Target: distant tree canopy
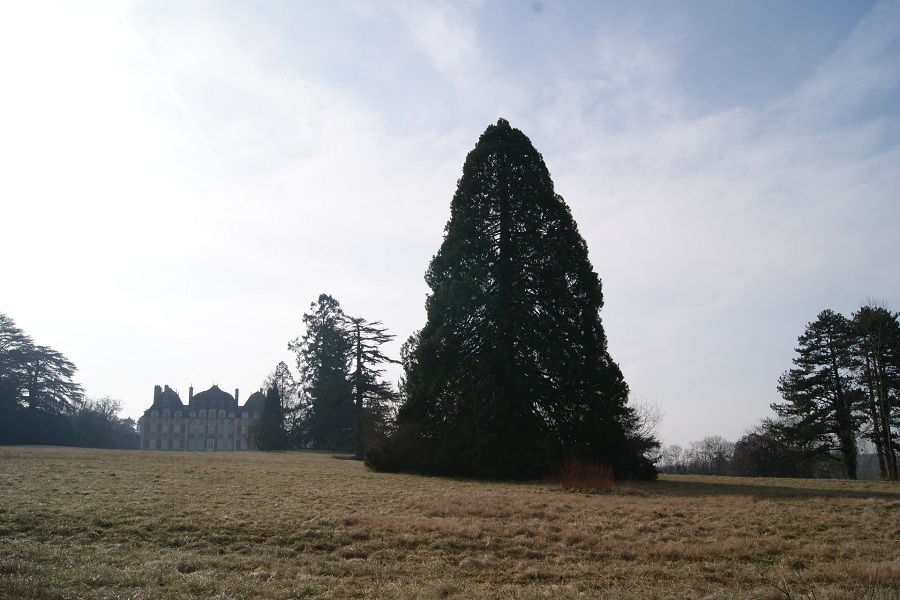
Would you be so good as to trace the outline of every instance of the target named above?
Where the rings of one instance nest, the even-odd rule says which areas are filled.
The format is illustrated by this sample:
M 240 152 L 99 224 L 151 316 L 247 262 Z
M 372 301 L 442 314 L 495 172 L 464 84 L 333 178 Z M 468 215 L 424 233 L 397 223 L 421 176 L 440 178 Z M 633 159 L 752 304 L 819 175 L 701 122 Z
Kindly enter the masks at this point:
M 137 423 L 132 418 L 122 418 L 118 416 L 121 409 L 121 403 L 117 400 L 108 398 L 87 399 L 77 407 L 72 417 L 73 425 L 77 435 L 76 444 L 80 446 L 96 448 L 138 449 L 140 445 L 140 436 L 137 430 Z
M 381 351 L 381 346 L 393 339 L 379 321 L 371 323 L 360 317 L 352 317 L 345 314 L 335 298 L 322 293 L 303 316 L 306 331 L 303 336 L 290 342 L 289 348 L 297 353 L 297 361 L 300 377 L 297 394 L 300 399 L 292 418 L 292 440 L 299 446 L 352 451 L 359 458 L 363 457 L 367 441 L 385 428 L 385 422 L 390 416 L 389 406 L 394 400 L 395 392 L 381 378 L 383 371 L 379 366 L 387 362 L 396 362 Z
M 603 303 L 600 280 L 588 260 L 588 249 L 564 200 L 557 194 L 542 158 L 523 133 L 502 119 L 487 129 L 467 158 L 453 200 L 443 242 L 425 276 L 432 293 L 426 301 L 427 323 L 406 345 L 404 401 L 398 415 L 398 429 L 384 445 L 368 457 L 373 468 L 483 477 L 524 478 L 544 476 L 568 460 L 607 462 L 620 477 L 653 477 L 656 473 L 645 453 L 658 444 L 638 433 L 638 419 L 627 403 L 628 389 L 618 365 L 611 359 L 599 313 Z
M 64 355 L 49 347 L 36 345 L 30 337 L 17 327 L 12 319 L 0 312 L 0 443 L 9 444 L 69 444 L 77 442 L 69 420 L 83 400 L 83 389 L 71 379 L 77 369 Z
M 0 444 L 39 444 L 133 449 L 139 445 L 136 424 L 131 418 L 122 419 L 117 416 L 122 407 L 118 401 L 107 398 L 85 400 L 81 386 L 72 380 L 77 368 L 63 354 L 51 348 L 38 345 L 7 316 L 0 312 Z
M 285 362 L 281 360 L 276 367 L 265 379 L 262 386 L 262 390 L 268 390 L 274 387 L 278 392 L 281 404 L 283 436 L 284 448 L 300 448 L 303 435 L 303 406 L 299 392 L 299 387 L 289 367 Z
M 737 445 L 719 436 L 708 436 L 699 441 L 691 442 L 687 448 L 677 445 L 667 445 L 662 448 L 657 459 L 657 466 L 661 472 L 677 474 L 726 475 L 731 474 L 732 459 Z
M 793 368 L 783 374 L 777 386 L 785 402 L 771 405 L 778 417 L 768 428 L 772 436 L 804 460 L 839 458 L 846 476 L 855 480 L 857 473 L 857 438 L 868 438 L 875 447 L 881 478 L 898 479 L 898 438 L 900 434 L 900 325 L 897 314 L 872 303 L 862 307 L 849 319 L 830 310 L 822 311 L 799 338 Z

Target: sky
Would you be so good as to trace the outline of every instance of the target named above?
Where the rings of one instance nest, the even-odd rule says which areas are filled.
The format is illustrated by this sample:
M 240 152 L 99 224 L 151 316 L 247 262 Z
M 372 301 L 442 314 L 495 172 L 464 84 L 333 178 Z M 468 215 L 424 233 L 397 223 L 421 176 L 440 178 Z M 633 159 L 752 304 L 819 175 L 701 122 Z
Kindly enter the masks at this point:
M 118 399 L 125 415 L 137 418 L 151 405 L 154 385 L 170 385 L 183 396 L 216 385 L 245 399 L 281 361 L 297 366 L 286 344 L 303 333 L 302 316 L 322 292 L 336 297 L 347 314 L 381 322 L 397 338 L 385 350 L 399 359 L 399 345 L 425 323 L 425 270 L 439 247 L 464 159 L 486 127 L 503 117 L 531 138 L 576 220 L 604 289 L 603 321 L 611 356 L 621 367 L 634 399 L 663 412 L 658 434 L 664 443 L 685 445 L 715 434 L 734 441 L 772 412 L 778 377 L 791 366 L 797 338 L 824 308 L 849 315 L 870 299 L 900 309 L 900 0 L 567 2 L 551 0 L 426 0 L 35 2 L 0 4 L 0 310 L 36 341 L 68 356 L 88 397 Z

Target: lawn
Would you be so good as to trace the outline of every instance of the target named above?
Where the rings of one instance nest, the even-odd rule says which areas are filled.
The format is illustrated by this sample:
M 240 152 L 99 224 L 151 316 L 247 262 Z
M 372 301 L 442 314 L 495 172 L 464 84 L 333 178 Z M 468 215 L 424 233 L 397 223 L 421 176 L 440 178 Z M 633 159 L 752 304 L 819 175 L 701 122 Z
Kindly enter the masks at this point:
M 568 491 L 546 482 L 496 483 L 371 473 L 358 462 L 318 453 L 175 453 L 44 448 L 0 447 L 0 598 L 655 598 L 841 598 L 900 599 L 900 485 L 883 482 L 753 479 L 663 476 L 658 482 L 618 484 L 611 492 L 590 494 Z

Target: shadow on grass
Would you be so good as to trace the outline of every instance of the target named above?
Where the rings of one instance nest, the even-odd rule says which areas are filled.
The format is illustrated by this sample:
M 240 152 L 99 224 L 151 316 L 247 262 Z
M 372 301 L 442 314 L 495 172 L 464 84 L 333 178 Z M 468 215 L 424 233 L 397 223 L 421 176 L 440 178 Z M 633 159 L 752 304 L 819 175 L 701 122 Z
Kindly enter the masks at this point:
M 751 478 L 717 477 L 709 476 L 674 476 L 670 475 L 653 482 L 644 482 L 632 484 L 636 490 L 651 496 L 689 497 L 710 496 L 748 496 L 760 499 L 773 498 L 830 498 L 900 500 L 900 484 L 895 482 L 839 480 Z

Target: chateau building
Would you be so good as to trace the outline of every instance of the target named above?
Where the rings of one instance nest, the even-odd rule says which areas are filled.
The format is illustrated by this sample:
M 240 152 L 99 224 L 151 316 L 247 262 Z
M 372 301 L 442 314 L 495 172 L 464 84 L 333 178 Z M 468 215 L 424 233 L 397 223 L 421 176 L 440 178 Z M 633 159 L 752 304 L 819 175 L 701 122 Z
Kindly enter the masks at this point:
M 154 389 L 153 405 L 146 410 L 139 420 L 139 427 L 142 449 L 153 450 L 197 451 L 256 450 L 256 432 L 259 416 L 265 397 L 261 392 L 254 392 L 242 407 L 238 403 L 238 389 L 233 396 L 214 385 L 209 389 L 194 395 L 190 386 L 187 407 L 176 392 L 167 386 L 161 387 L 157 385 Z

